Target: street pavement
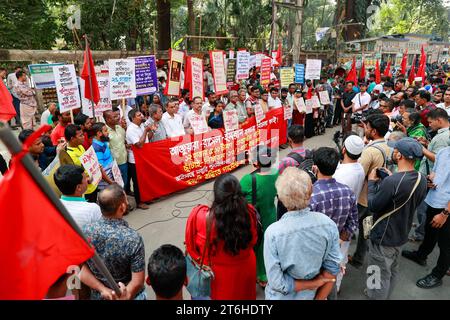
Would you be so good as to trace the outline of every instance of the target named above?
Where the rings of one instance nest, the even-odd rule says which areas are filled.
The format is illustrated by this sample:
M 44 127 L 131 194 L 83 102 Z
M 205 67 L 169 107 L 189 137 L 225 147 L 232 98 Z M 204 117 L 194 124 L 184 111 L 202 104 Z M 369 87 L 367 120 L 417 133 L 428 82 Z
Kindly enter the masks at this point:
M 149 209 L 145 210 L 137 209 L 124 218 L 135 229 L 142 235 L 145 244 L 146 262 L 154 250 L 164 244 L 174 244 L 184 251 L 184 237 L 186 221 L 191 209 L 198 204 L 211 204 L 212 198 L 213 180 L 202 184 L 154 201 L 149 205 Z M 435 300 L 440 299 L 450 300 L 450 277 L 446 276 L 441 287 L 426 290 L 418 288 L 415 284 L 418 279 L 428 274 L 436 263 L 440 249 L 436 247 L 429 257 L 427 267 L 422 267 L 400 256 L 400 270 L 397 284 L 390 299 L 406 300 L 413 299 Z M 363 292 L 366 282 L 365 265 L 360 270 L 348 265 L 346 274 L 342 282 L 341 289 L 338 299 L 345 300 L 356 300 L 365 299 Z M 332 137 L 337 128 L 328 129 L 325 135 L 314 137 L 305 141 L 305 146 L 312 149 L 324 146 L 335 147 Z M 248 165 L 235 170 L 233 174 L 239 179 L 252 171 L 252 167 Z M 257 285 L 257 299 L 264 300 L 264 291 Z M 155 299 L 154 291 L 147 286 L 148 299 Z M 417 243 L 407 243 L 404 248 L 410 249 L 419 247 Z M 10 158 L 0 141 L 0 152 L 8 159 Z M 354 253 L 357 240 L 353 240 L 349 253 Z M 286 156 L 290 151 L 286 149 L 280 151 L 280 158 Z M 184 297 L 188 299 L 189 295 L 184 288 Z

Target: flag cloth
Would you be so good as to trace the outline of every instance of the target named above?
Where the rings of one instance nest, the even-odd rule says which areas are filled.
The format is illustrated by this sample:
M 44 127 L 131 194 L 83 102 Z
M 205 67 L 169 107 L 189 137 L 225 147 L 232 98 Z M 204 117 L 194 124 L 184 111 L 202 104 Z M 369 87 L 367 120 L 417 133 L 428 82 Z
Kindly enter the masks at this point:
M 346 78 L 346 82 L 351 81 L 355 84 L 357 84 L 357 80 L 356 63 L 355 58 L 354 56 L 351 69 L 348 74 Z
M 391 63 L 392 62 L 388 61 L 387 65 L 384 71 L 383 75 L 389 77 L 392 75 L 390 71 Z
M 413 62 L 410 69 L 408 80 L 409 84 L 412 85 L 412 83 L 413 83 L 416 76 L 415 71 L 416 60 L 416 56 L 414 56 Z
M 276 59 L 280 67 L 282 64 L 282 45 L 281 40 L 278 44 L 277 55 Z
M 1 279 L 0 300 L 44 299 L 49 288 L 66 272 L 69 266 L 83 263 L 94 255 L 94 251 L 72 228 L 39 187 L 16 156 L 13 160 L 10 168 L 0 182 L 0 200 L 2 207 L 0 214 L 0 226 L 2 230 L 2 240 L 0 246 L 2 257 L 0 268 Z M 22 197 L 16 195 L 27 195 Z
M 5 121 L 5 122 L 10 120 L 16 116 L 16 112 L 14 107 L 13 104 L 13 100 L 11 94 L 7 88 L 6 87 L 2 80 L 0 80 L 0 121 Z
M 375 72 L 375 80 L 376 84 L 380 84 L 381 82 L 381 73 L 379 64 L 379 60 L 377 59 L 376 63 Z
M 359 79 L 362 79 L 360 80 L 365 81 L 366 75 L 365 64 L 363 59 L 362 64 L 360 71 Z
M 95 70 L 94 64 L 91 52 L 88 46 L 84 53 L 84 59 L 83 68 L 80 77 L 85 80 L 85 88 L 84 97 L 89 100 L 92 100 L 97 105 L 100 99 L 100 94 L 97 80 Z M 89 82 L 89 69 L 90 71 L 93 95 L 91 94 L 91 90 Z
M 416 77 L 422 77 L 422 82 L 426 81 L 425 80 L 426 74 L 425 76 L 426 64 L 426 54 L 422 44 L 421 53 L 421 57 L 420 59 L 419 66 Z
M 407 53 L 408 51 L 407 48 L 403 55 L 401 65 L 401 75 L 406 75 L 407 61 L 407 55 L 408 57 Z

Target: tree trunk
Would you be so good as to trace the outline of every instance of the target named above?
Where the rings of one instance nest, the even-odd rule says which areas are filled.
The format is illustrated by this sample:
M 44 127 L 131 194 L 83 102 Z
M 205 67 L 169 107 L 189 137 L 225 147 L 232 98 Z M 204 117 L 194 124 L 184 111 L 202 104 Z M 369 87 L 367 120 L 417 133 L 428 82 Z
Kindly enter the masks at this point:
M 194 0 L 187 0 L 188 18 L 188 34 L 193 36 L 196 35 L 194 5 Z M 195 40 L 197 39 L 189 38 L 188 39 L 188 49 L 195 51 L 199 50 L 198 49 L 198 41 Z
M 168 50 L 171 46 L 171 28 L 170 19 L 171 21 L 170 14 L 170 0 L 156 0 L 157 14 L 157 21 L 158 31 L 157 35 L 158 43 L 158 50 Z
M 295 27 L 293 33 L 293 63 L 299 63 L 300 57 L 301 46 L 302 40 L 301 41 L 303 17 L 303 13 L 304 7 L 303 9 L 304 0 L 297 0 L 296 5 L 303 8 L 299 10 L 297 10 L 296 15 Z

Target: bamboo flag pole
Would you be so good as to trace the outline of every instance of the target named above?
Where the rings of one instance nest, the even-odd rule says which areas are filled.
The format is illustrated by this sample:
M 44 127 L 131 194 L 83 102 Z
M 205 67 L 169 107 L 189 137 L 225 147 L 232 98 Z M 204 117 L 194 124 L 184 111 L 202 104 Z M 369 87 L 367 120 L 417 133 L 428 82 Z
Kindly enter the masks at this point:
M 21 159 L 21 162 L 34 181 L 55 207 L 75 232 L 90 246 L 90 244 L 84 234 L 47 182 L 32 160 L 31 156 L 28 154 Z M 0 139 L 5 145 L 11 153 L 12 157 L 18 154 L 22 151 L 22 147 L 16 136 L 12 132 L 8 126 L 1 122 L 0 123 Z M 106 279 L 111 289 L 115 291 L 120 296 L 122 292 L 99 255 L 95 252 L 94 256 L 91 259 L 95 266 Z

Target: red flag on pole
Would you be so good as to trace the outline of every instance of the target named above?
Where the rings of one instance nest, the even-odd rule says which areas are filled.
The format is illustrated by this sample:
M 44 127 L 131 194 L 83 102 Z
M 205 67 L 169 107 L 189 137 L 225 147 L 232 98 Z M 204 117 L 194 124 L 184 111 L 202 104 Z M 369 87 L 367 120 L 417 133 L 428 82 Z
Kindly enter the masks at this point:
M 356 64 L 355 57 L 353 57 L 353 60 L 351 69 L 348 74 L 346 78 L 346 82 L 351 81 L 356 84 L 357 84 L 357 79 Z
M 416 56 L 414 56 L 413 62 L 411 66 L 409 74 L 408 81 L 410 85 L 413 83 L 416 76 L 415 72 Z
M 365 81 L 366 77 L 365 63 L 363 59 L 362 64 L 360 71 L 359 79 L 363 81 Z
M 391 76 L 390 67 L 391 67 L 391 63 L 389 60 L 383 74 L 385 76 L 389 76 L 387 77 Z
M 85 80 L 85 88 L 84 97 L 89 100 L 91 100 L 96 104 L 100 101 L 100 96 L 98 84 L 96 76 L 94 64 L 91 52 L 87 45 L 84 55 L 84 59 L 83 68 L 81 74 L 81 78 Z M 91 81 L 93 94 L 92 95 L 89 81 Z
M 282 64 L 282 45 L 281 40 L 278 44 L 277 54 L 277 58 L 276 59 L 280 67 Z
M 416 77 L 422 77 L 422 81 L 424 82 L 425 81 L 426 59 L 426 54 L 424 50 L 423 46 L 422 44 L 421 52 L 421 56 L 419 64 L 419 66 Z
M 82 264 L 94 255 L 94 251 L 75 231 L 58 211 L 46 195 L 38 186 L 23 165 L 19 155 L 14 157 L 11 167 L 0 182 L 0 203 L 2 203 L 2 210 L 0 214 L 0 226 L 2 230 L 2 239 L 0 246 L 3 261 L 0 265 L 0 273 L 1 277 L 0 296 L 1 300 L 43 299 L 51 286 L 61 275 L 66 274 L 68 266 Z M 18 197 L 17 194 L 28 195 L 25 197 Z
M 376 81 L 375 79 L 376 84 L 380 84 L 381 82 L 381 73 L 379 64 L 379 60 L 377 58 L 375 70 L 375 75 Z
M 403 55 L 401 65 L 401 75 L 406 75 L 407 61 L 407 55 L 408 57 L 407 53 L 408 51 L 407 48 Z
M 0 78 L 0 121 L 5 121 L 5 122 L 10 120 L 17 115 L 13 105 L 13 100 L 11 94 L 6 87 L 2 80 Z

